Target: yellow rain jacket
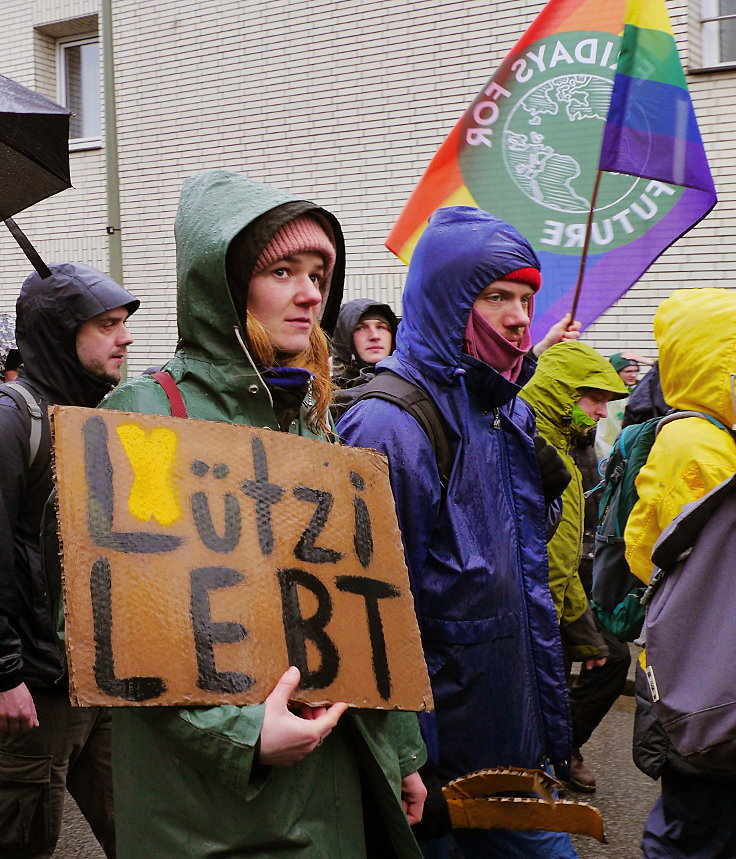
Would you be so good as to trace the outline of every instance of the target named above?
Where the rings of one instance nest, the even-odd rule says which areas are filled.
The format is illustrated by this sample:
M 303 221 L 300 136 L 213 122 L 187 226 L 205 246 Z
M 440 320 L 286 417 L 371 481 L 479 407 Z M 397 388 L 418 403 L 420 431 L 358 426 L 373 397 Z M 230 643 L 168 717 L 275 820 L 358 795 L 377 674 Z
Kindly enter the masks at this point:
M 680 289 L 661 304 L 654 317 L 654 332 L 658 347 L 662 388 L 665 400 L 675 409 L 704 412 L 731 429 L 736 421 L 736 292 L 720 288 Z M 656 540 L 686 504 L 699 498 L 736 472 L 736 441 L 722 429 L 702 417 L 681 418 L 663 426 L 635 483 L 639 498 L 630 515 L 625 531 L 626 557 L 633 573 L 647 584 L 652 571 L 651 553 Z

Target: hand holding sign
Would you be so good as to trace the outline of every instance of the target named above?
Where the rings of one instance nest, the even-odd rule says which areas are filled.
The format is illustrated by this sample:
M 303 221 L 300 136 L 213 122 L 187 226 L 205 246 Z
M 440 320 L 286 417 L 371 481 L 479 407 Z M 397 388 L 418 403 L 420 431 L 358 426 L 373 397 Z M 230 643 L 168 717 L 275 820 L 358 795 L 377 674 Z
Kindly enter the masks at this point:
M 292 712 L 289 708 L 289 702 L 299 683 L 301 674 L 298 669 L 292 666 L 282 676 L 265 702 L 266 708 L 260 738 L 260 762 L 267 765 L 282 766 L 289 766 L 301 760 L 318 746 L 331 731 L 347 708 L 347 704 L 337 703 L 328 708 L 317 708 L 325 711 L 316 718 L 305 718 Z

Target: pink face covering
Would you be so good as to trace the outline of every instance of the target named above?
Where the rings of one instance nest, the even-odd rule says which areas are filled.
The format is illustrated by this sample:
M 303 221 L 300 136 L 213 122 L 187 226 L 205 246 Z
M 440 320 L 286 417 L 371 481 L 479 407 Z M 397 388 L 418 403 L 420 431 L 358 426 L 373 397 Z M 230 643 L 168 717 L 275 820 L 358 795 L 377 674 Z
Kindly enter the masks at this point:
M 525 327 L 519 347 L 507 340 L 500 334 L 473 308 L 469 316 L 465 331 L 464 351 L 473 357 L 486 363 L 510 381 L 515 382 L 521 371 L 524 356 L 531 347 L 531 338 L 530 327 Z M 533 297 L 529 309 L 530 319 L 533 313 Z

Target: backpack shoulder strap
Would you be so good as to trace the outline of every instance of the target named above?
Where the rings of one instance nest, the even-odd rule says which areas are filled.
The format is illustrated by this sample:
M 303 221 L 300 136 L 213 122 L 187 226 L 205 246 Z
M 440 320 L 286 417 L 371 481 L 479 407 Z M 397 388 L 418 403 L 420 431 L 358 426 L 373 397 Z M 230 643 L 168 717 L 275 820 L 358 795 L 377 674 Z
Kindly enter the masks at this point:
M 377 374 L 365 387 L 362 393 L 354 402 L 370 398 L 382 399 L 395 404 L 411 415 L 420 425 L 432 444 L 437 462 L 440 479 L 443 489 L 447 487 L 453 462 L 453 454 L 449 441 L 445 422 L 434 400 L 420 387 L 388 369 Z
M 171 417 L 187 418 L 187 414 L 186 407 L 180 392 L 172 377 L 167 373 L 163 371 L 158 371 L 150 374 L 161 386 L 166 394 L 170 404 Z
M 656 431 L 658 435 L 663 426 L 668 423 L 681 418 L 698 417 L 706 420 L 723 430 L 727 432 L 736 440 L 736 434 L 734 430 L 728 427 L 712 415 L 702 412 L 694 410 L 682 410 L 675 411 L 662 417 L 658 423 Z
M 37 401 L 27 388 L 18 382 L 13 381 L 3 383 L 0 388 L 5 393 L 14 400 L 20 411 L 27 410 L 31 420 L 29 438 L 29 468 L 33 465 L 39 449 L 42 434 L 43 420 L 43 413 Z
M 623 460 L 627 460 L 630 454 L 629 441 L 629 437 L 631 434 L 630 427 L 626 427 L 621 432 L 614 444 L 618 449 Z

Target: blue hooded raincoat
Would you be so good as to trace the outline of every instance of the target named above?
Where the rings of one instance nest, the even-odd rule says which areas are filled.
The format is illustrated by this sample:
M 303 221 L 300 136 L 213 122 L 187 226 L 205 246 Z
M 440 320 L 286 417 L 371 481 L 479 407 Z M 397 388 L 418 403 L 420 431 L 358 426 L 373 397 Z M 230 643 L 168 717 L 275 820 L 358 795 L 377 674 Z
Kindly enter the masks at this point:
M 568 760 L 570 744 L 569 716 L 558 627 L 548 583 L 545 504 L 532 439 L 535 428 L 531 410 L 517 395 L 520 389 L 488 365 L 463 353 L 464 331 L 474 301 L 485 286 L 520 267 L 540 267 L 536 255 L 524 237 L 506 223 L 485 212 L 462 206 L 437 211 L 415 249 L 403 297 L 403 314 L 394 354 L 379 364 L 416 383 L 431 395 L 445 418 L 455 457 L 444 500 L 432 444 L 415 419 L 396 405 L 376 398 L 358 402 L 344 415 L 337 426 L 344 443 L 378 449 L 389 457 L 392 484 L 437 711 L 423 725 L 431 757 L 444 781 L 492 765 L 538 766 Z M 497 855 L 576 855 L 532 851 Z

